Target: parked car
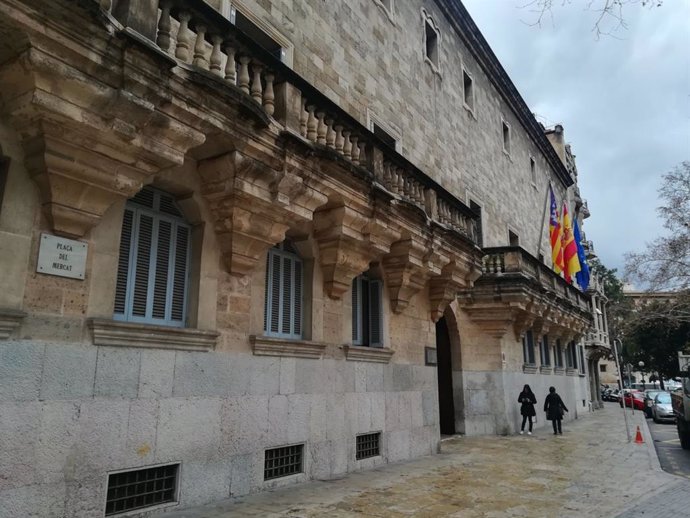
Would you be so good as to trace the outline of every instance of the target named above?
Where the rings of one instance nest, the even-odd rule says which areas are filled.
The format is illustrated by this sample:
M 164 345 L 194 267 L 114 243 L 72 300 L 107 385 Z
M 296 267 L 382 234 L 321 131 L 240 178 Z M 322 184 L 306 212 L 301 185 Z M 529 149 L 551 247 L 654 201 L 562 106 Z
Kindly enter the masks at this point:
M 654 422 L 657 423 L 663 421 L 675 422 L 675 417 L 672 406 L 670 393 L 664 391 L 656 395 L 652 407 L 652 414 Z
M 633 390 L 626 390 L 622 399 L 618 402 L 622 408 L 625 403 L 625 407 L 632 407 L 635 409 L 643 411 L 645 407 L 644 400 L 644 395 L 642 392 Z
M 644 393 L 644 411 L 647 418 L 653 418 L 652 412 L 652 408 L 654 401 L 655 396 L 663 391 L 659 389 L 647 389 Z

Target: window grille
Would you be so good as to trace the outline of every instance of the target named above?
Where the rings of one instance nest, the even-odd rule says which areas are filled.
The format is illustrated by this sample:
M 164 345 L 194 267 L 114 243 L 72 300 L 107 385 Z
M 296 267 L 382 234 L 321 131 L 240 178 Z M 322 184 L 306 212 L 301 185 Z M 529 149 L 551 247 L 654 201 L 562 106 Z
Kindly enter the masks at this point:
M 380 454 L 380 433 L 373 433 L 369 434 L 358 435 L 356 438 L 356 460 L 364 459 L 381 455 Z
M 270 250 L 267 256 L 265 301 L 264 326 L 264 331 L 267 336 L 272 336 L 295 339 L 302 338 L 303 270 L 303 265 L 292 244 L 287 240 Z
M 264 480 L 279 478 L 303 472 L 303 445 L 295 445 L 265 450 Z
M 383 347 L 383 324 L 382 301 L 382 281 L 369 279 L 367 275 L 361 275 L 353 279 L 352 288 L 352 342 L 356 345 L 375 347 Z
M 108 480 L 105 515 L 109 516 L 124 512 L 176 501 L 177 483 L 179 463 L 173 465 L 163 466 L 110 474 Z
M 114 307 L 114 318 L 120 320 L 183 327 L 185 324 L 191 237 L 191 228 L 185 221 L 172 196 L 147 186 L 127 202 L 123 219 L 117 274 L 116 291 Z

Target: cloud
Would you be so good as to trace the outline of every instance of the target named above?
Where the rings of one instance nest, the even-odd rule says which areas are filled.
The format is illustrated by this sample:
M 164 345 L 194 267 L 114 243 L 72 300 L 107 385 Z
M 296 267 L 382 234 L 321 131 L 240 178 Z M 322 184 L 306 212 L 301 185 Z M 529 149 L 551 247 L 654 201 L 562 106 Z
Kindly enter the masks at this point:
M 552 24 L 548 19 L 539 27 L 527 25 L 536 18 L 522 0 L 463 0 L 465 5 L 532 111 L 552 123 L 562 123 L 577 159 L 581 192 L 588 202 L 592 217 L 585 221 L 584 229 L 605 265 L 622 270 L 624 252 L 639 251 L 662 232 L 662 225 L 656 214 L 658 186 L 662 175 L 683 160 L 690 159 L 690 2 L 665 2 L 661 8 L 646 8 L 636 4 L 626 6 L 624 12 L 628 29 L 598 39 L 592 30 L 596 16 L 577 3 L 554 3 Z

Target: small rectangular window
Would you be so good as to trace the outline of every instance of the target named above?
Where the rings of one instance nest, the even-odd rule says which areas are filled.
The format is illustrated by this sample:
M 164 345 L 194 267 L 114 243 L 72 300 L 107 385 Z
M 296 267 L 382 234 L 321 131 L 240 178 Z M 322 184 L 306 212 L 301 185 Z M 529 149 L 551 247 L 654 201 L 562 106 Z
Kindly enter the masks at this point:
M 267 51 L 276 58 L 282 61 L 285 61 L 285 51 L 282 45 L 275 40 L 244 14 L 235 8 L 231 9 L 231 20 L 238 29 L 252 39 L 256 43 Z
M 380 433 L 372 433 L 368 434 L 364 434 L 356 436 L 356 460 L 360 460 L 373 457 L 380 455 Z
M 515 247 L 519 246 L 519 235 L 509 230 L 508 235 L 509 233 L 509 246 Z
M 179 464 L 149 468 L 110 474 L 108 480 L 105 515 L 108 516 L 139 509 L 176 501 L 177 494 Z
M 536 163 L 534 157 L 530 157 L 530 176 L 532 185 L 536 187 L 537 180 L 536 173 Z
M 601 364 L 599 365 L 600 371 L 600 373 L 606 373 L 607 371 L 607 365 L 603 364 Z
M 438 68 L 438 34 L 428 19 L 425 22 L 425 39 L 426 43 L 425 54 L 428 59 Z
M 473 112 L 474 110 L 474 102 L 473 79 L 463 67 L 463 89 L 464 105 Z
M 511 142 L 510 127 L 506 121 L 502 121 L 502 125 L 503 147 L 503 151 L 509 155 L 511 151 Z
M 303 445 L 295 445 L 265 450 L 264 480 L 267 480 L 284 477 L 303 472 Z

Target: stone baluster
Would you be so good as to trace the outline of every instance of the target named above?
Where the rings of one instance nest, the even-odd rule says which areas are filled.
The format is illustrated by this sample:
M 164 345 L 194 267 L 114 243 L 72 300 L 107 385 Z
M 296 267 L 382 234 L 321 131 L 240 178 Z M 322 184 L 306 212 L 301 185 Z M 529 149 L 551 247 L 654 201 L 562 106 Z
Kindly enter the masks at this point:
M 335 131 L 336 135 L 335 142 L 335 148 L 336 152 L 342 154 L 344 147 L 344 142 L 343 129 L 342 125 L 335 125 Z
M 193 65 L 204 69 L 208 69 L 208 61 L 206 57 L 205 35 L 206 31 L 206 26 L 199 24 L 196 28 L 196 40 L 194 48 L 194 54 Z
M 308 112 L 307 127 L 307 139 L 313 142 L 316 141 L 317 135 L 317 120 L 315 114 L 315 109 L 316 109 L 314 105 L 310 105 L 306 107 Z
M 347 130 L 342 132 L 344 140 L 343 151 L 343 156 L 350 161 L 351 157 L 352 143 L 350 139 L 350 132 L 351 131 Z
M 275 96 L 273 86 L 274 81 L 275 77 L 272 73 L 266 73 L 264 77 L 265 83 L 263 98 L 263 105 L 267 115 L 272 116 L 275 108 L 274 103 Z
M 158 29 L 156 43 L 164 52 L 168 54 L 170 53 L 171 36 L 171 29 L 170 6 L 169 2 L 161 2 L 161 12 L 158 24 Z
M 222 76 L 222 56 L 221 47 L 223 39 L 220 35 L 212 35 L 211 38 L 213 46 L 210 58 L 210 71 L 216 75 Z
M 261 72 L 263 68 L 262 65 L 254 63 L 251 68 L 252 68 L 253 76 L 251 84 L 251 96 L 258 104 L 262 104 L 262 100 L 263 96 L 262 93 Z
M 191 40 L 190 35 L 190 31 L 188 27 L 188 24 L 191 18 L 190 14 L 186 12 L 181 12 L 179 15 L 179 20 L 180 22 L 176 38 L 177 42 L 176 46 L 175 57 L 186 63 L 189 59 L 189 53 Z
M 400 194 L 401 196 L 404 195 L 404 172 L 402 168 L 397 168 L 397 178 L 396 193 Z
M 352 135 L 350 139 L 352 143 L 351 154 L 351 159 L 353 164 L 358 165 L 359 165 L 359 158 L 360 150 L 358 144 L 358 136 L 354 135 Z
M 325 112 L 320 110 L 316 112 L 317 122 L 317 132 L 316 141 L 318 144 L 325 145 L 326 143 L 326 138 L 327 128 L 325 122 Z
M 325 122 L 327 127 L 326 140 L 326 144 L 329 148 L 333 149 L 335 147 L 336 133 L 333 127 L 334 119 L 330 116 L 325 119 Z
M 250 85 L 249 64 L 251 58 L 247 56 L 241 56 L 239 59 L 240 65 L 238 78 L 239 86 L 246 94 L 250 93 L 249 83 Z
M 306 138 L 307 134 L 307 125 L 308 119 L 306 105 L 306 99 L 302 96 L 301 104 L 299 124 L 300 124 L 300 132 L 301 136 Z
M 227 56 L 227 59 L 225 69 L 225 80 L 231 84 L 236 85 L 237 80 L 236 73 L 235 48 L 227 44 L 224 49 Z

